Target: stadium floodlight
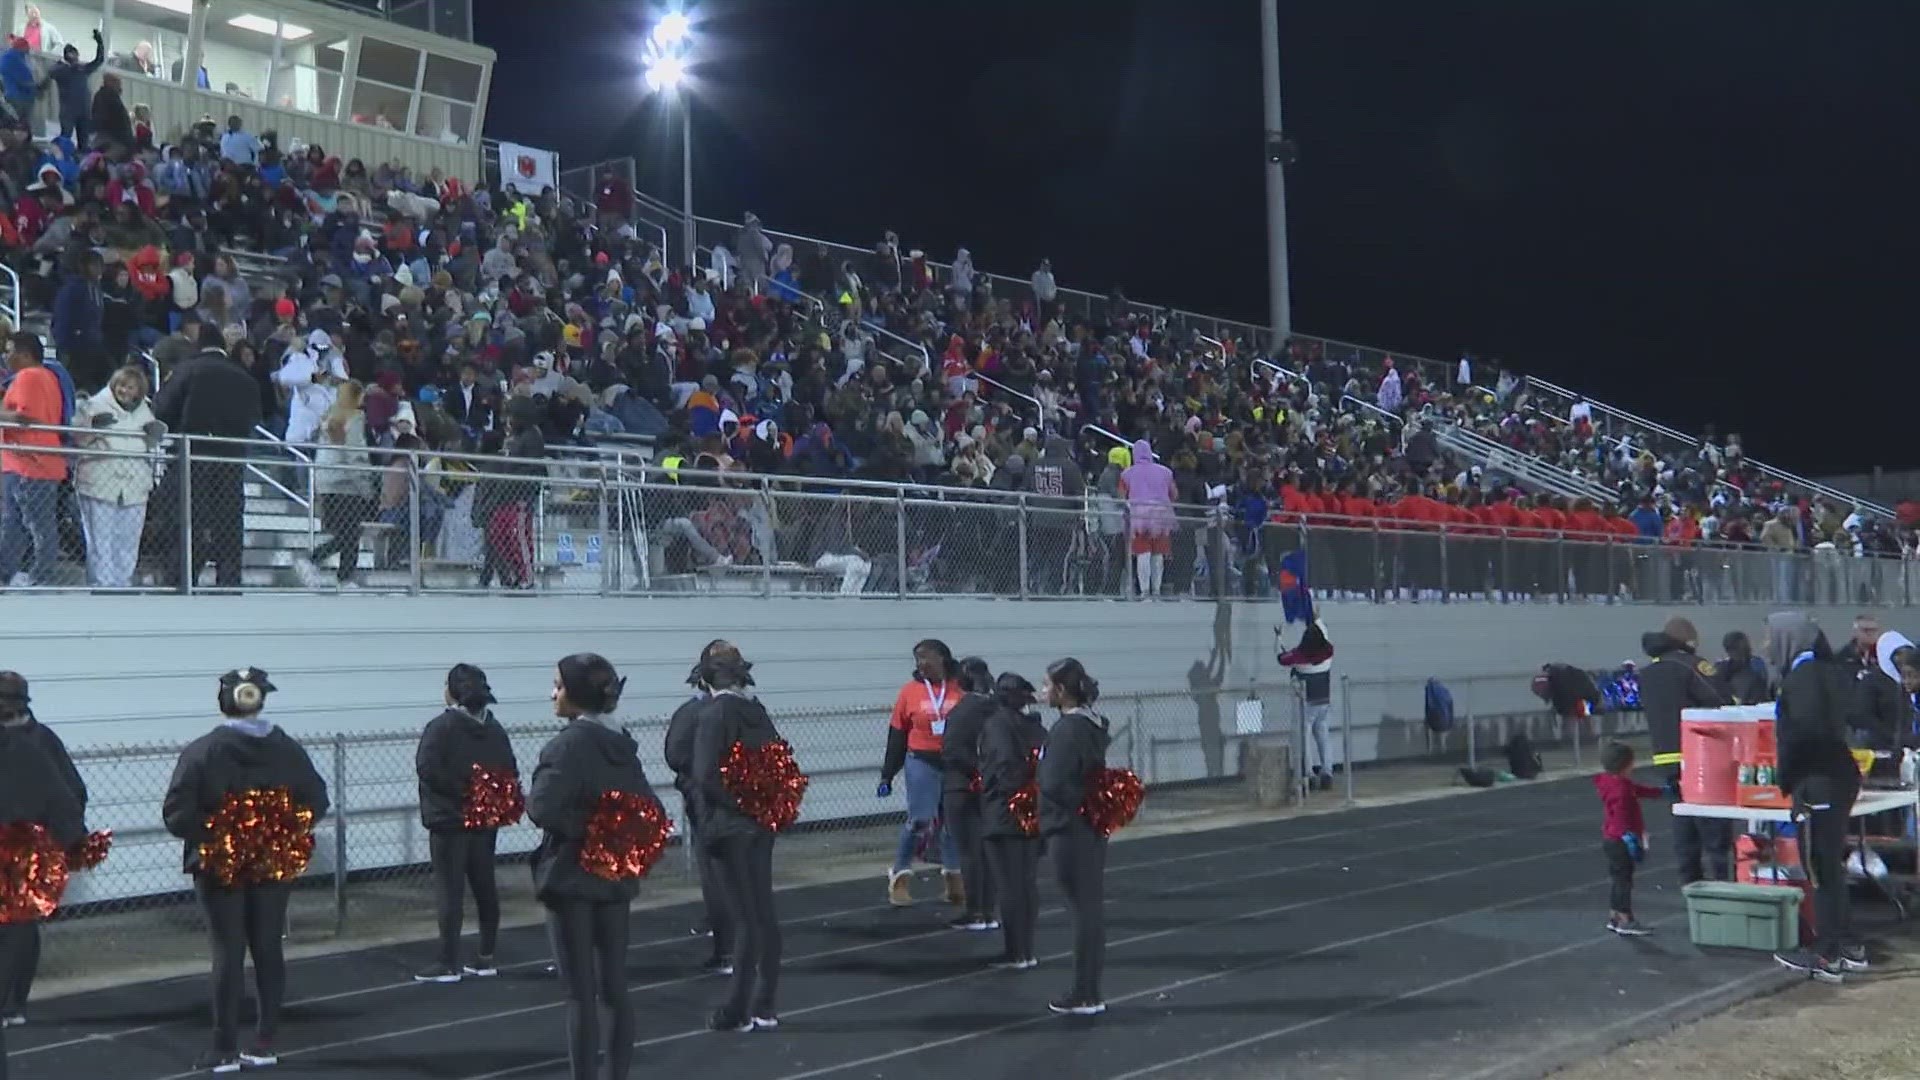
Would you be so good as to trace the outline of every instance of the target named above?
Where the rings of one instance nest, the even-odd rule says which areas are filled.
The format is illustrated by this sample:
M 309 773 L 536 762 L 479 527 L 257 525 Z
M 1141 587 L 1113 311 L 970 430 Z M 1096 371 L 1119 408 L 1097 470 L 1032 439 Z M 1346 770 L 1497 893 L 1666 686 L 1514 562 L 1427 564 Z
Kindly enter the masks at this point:
M 691 21 L 684 11 L 674 10 L 664 15 L 654 29 L 652 35 L 654 42 L 663 49 L 670 50 L 676 49 L 691 36 Z
M 677 92 L 686 82 L 688 77 L 688 66 L 684 58 L 677 55 L 661 55 L 648 58 L 645 64 L 645 78 L 648 88 L 654 92 L 670 94 Z

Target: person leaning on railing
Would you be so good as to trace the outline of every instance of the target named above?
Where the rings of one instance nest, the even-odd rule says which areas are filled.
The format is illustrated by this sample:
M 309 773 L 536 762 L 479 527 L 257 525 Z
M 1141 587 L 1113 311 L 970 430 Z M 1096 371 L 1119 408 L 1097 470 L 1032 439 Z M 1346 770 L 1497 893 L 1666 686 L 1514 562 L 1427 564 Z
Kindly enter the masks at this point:
M 56 517 L 60 486 L 68 476 L 67 458 L 59 452 L 61 437 L 54 431 L 24 429 L 18 425 L 61 425 L 66 408 L 62 385 L 46 364 L 39 335 L 19 331 L 11 339 L 7 365 L 13 374 L 0 405 L 0 493 L 0 588 L 56 584 L 60 545 Z M 22 573 L 29 543 L 32 548 L 32 567 Z
M 73 439 L 77 448 L 94 451 L 77 458 L 74 481 L 85 538 L 88 582 L 94 588 L 127 588 L 132 584 L 150 495 L 154 486 L 154 468 L 150 457 L 166 430 L 147 405 L 147 376 L 143 369 L 129 365 L 116 372 L 107 387 L 84 401 L 76 412 L 76 425 L 92 432 Z

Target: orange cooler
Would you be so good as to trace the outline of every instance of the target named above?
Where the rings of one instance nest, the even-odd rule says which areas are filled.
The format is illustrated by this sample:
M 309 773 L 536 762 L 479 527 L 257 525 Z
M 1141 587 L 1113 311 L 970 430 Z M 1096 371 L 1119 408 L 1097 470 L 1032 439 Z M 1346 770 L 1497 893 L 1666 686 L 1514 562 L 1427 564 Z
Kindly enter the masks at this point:
M 1735 706 L 1723 708 L 1691 708 L 1682 710 L 1681 729 L 1681 796 L 1683 801 L 1696 804 L 1729 806 L 1740 805 L 1739 763 L 1761 744 L 1763 722 L 1770 728 L 1774 709 L 1767 704 L 1756 706 Z

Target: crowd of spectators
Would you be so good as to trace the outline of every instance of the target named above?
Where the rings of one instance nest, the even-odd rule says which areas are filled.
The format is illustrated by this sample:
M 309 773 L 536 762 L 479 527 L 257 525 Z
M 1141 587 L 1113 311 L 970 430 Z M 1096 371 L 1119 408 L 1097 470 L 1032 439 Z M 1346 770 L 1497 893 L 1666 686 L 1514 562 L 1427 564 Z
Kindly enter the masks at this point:
M 178 426 L 185 392 L 166 388 L 214 351 L 248 380 L 223 375 L 221 401 L 195 398 L 197 433 L 247 434 L 260 422 L 293 442 L 326 444 L 325 462 L 378 462 L 384 449 L 538 456 L 550 448 L 640 435 L 675 469 L 918 483 L 963 501 L 971 490 L 1093 502 L 1088 531 L 1106 529 L 1137 439 L 1173 469 L 1190 530 L 1224 522 L 1239 565 L 1274 567 L 1298 525 L 1685 546 L 1712 544 L 1896 554 L 1904 545 L 1889 528 L 1847 508 L 1796 500 L 1746 467 L 1737 438 L 1676 454 L 1599 432 L 1578 406 L 1565 418 L 1536 406 L 1522 381 L 1465 357 L 1455 372 L 1340 355 L 1303 340 L 1266 355 L 1245 340 L 1211 338 L 1123 296 L 1069 310 L 1047 261 L 1020 283 L 977 272 L 966 248 L 938 267 L 890 232 L 866 254 L 780 241 L 752 213 L 703 268 L 668 260 L 635 232 L 626 182 L 603 173 L 591 204 L 356 160 L 207 117 L 188 131 L 155 134 L 123 101 L 111 72 L 90 92 L 95 67 L 70 50 L 48 80 L 19 82 L 2 61 L 10 123 L 0 130 L 0 255 L 22 275 L 25 307 L 49 309 L 66 421 L 130 363 L 149 377 L 160 421 Z M 669 514 L 661 540 L 688 547 L 696 564 L 849 558 L 861 545 L 846 535 L 785 543 L 764 515 L 720 522 Z M 1508 476 L 1454 458 L 1439 433 L 1455 423 L 1592 480 L 1618 497 L 1579 501 L 1522 493 Z M 531 577 L 525 485 L 505 485 L 467 515 L 486 537 L 488 575 L 524 585 Z M 324 493 L 320 512 L 340 545 L 352 546 L 356 520 L 395 517 L 406 490 L 360 483 Z M 33 138 L 48 81 L 57 85 L 62 136 Z M 272 256 L 271 271 L 244 275 L 230 252 Z M 450 507 L 435 497 L 426 540 Z

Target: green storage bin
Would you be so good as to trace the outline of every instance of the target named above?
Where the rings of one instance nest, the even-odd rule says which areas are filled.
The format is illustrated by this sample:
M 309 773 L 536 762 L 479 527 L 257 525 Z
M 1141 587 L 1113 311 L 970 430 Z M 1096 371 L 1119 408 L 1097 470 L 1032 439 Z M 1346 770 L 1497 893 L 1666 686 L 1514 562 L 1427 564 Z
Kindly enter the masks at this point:
M 1701 881 L 1686 885 L 1683 890 L 1687 905 L 1691 939 L 1696 946 L 1773 951 L 1790 950 L 1799 947 L 1799 910 L 1804 896 L 1799 888 L 1770 885 Z

